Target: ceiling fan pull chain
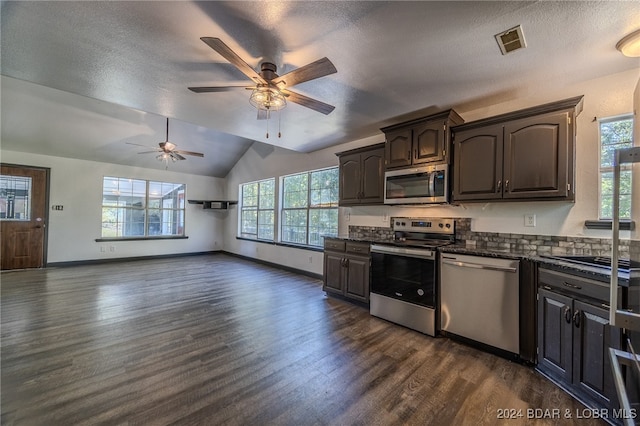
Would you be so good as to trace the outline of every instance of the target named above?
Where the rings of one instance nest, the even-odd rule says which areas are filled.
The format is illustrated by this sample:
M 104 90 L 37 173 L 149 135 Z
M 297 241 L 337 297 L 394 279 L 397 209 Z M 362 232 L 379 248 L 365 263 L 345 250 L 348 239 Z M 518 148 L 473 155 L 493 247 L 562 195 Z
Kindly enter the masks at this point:
M 278 138 L 281 138 L 281 118 L 282 110 L 278 111 Z
M 266 137 L 268 140 L 269 136 L 269 126 L 270 116 L 270 112 L 267 108 L 267 128 Z

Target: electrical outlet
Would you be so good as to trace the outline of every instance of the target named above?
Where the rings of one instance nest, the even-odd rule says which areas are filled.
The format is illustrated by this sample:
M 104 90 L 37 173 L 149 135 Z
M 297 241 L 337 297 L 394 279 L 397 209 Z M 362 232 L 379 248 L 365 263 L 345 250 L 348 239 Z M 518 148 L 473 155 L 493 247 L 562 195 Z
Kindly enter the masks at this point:
M 526 214 L 524 217 L 524 226 L 527 227 L 535 227 L 536 225 L 536 215 L 534 214 Z
M 311 256 L 308 257 L 309 263 L 310 264 L 312 264 L 313 260 L 313 257 Z
M 100 246 L 100 252 L 104 253 L 105 251 L 106 253 L 106 249 L 105 246 Z
M 389 221 L 389 215 L 387 213 L 383 213 L 382 216 L 382 221 L 383 223 L 387 223 L 388 225 Z
M 115 246 L 109 246 L 109 251 L 111 252 L 115 252 L 116 250 Z

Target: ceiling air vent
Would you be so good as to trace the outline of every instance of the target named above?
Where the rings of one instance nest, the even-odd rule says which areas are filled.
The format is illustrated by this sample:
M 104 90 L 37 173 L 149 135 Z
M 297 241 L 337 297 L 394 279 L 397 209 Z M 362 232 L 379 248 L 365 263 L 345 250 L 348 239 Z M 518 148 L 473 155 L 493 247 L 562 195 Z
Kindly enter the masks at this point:
M 501 51 L 503 55 L 514 51 L 526 47 L 525 41 L 521 26 L 517 26 L 495 36 Z

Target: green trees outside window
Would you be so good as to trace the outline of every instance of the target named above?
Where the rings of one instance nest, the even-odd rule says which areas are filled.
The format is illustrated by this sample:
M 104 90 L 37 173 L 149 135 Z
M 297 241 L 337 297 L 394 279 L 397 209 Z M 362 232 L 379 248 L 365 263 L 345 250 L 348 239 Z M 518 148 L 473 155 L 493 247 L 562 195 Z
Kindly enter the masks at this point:
M 240 234 L 245 237 L 272 241 L 274 240 L 275 218 L 275 178 L 247 183 L 241 185 Z
M 101 233 L 102 238 L 153 237 L 184 236 L 185 210 L 185 196 L 186 188 L 185 184 L 161 182 L 107 176 L 103 178 L 102 210 Z
M 632 116 L 625 116 L 600 121 L 600 182 L 599 186 L 600 202 L 599 215 L 600 219 L 612 219 L 613 215 L 613 178 L 614 152 L 618 149 L 629 148 L 633 146 L 633 120 Z M 620 219 L 631 219 L 631 183 L 632 173 L 629 165 L 621 165 L 620 192 Z
M 317 247 L 323 246 L 323 236 L 336 236 L 338 229 L 338 202 L 339 192 L 337 167 L 333 167 L 284 176 L 280 180 L 279 236 L 275 236 L 276 208 L 277 204 L 275 178 L 241 184 L 240 189 L 241 196 L 240 219 L 240 236 L 261 240 L 278 241 L 292 244 Z

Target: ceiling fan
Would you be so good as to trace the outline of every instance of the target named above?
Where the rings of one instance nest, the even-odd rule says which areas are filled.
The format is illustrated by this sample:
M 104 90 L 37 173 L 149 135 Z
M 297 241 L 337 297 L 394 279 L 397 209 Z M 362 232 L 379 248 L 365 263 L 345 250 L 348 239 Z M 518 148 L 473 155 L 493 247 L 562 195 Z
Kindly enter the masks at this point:
M 178 146 L 168 140 L 169 126 L 169 119 L 167 116 L 166 123 L 166 138 L 164 142 L 160 142 L 158 148 L 153 148 L 153 150 L 140 152 L 137 154 L 157 153 L 156 159 L 165 163 L 165 166 L 168 166 L 169 159 L 173 162 L 180 160 L 187 160 L 183 155 L 188 155 L 200 157 L 204 157 L 203 153 L 175 149 Z M 136 144 L 130 142 L 126 142 L 127 144 L 152 148 L 145 145 Z
M 224 92 L 241 88 L 253 91 L 249 102 L 258 109 L 258 118 L 268 118 L 269 112 L 279 110 L 286 106 L 286 101 L 290 101 L 327 115 L 333 111 L 336 107 L 289 90 L 289 88 L 297 84 L 319 78 L 337 72 L 336 68 L 328 58 L 323 58 L 280 76 L 276 72 L 278 67 L 270 62 L 263 62 L 259 74 L 223 42 L 219 38 L 209 37 L 201 37 L 201 40 L 226 59 L 254 82 L 255 86 L 237 85 L 206 87 L 189 87 L 188 89 L 196 93 Z

